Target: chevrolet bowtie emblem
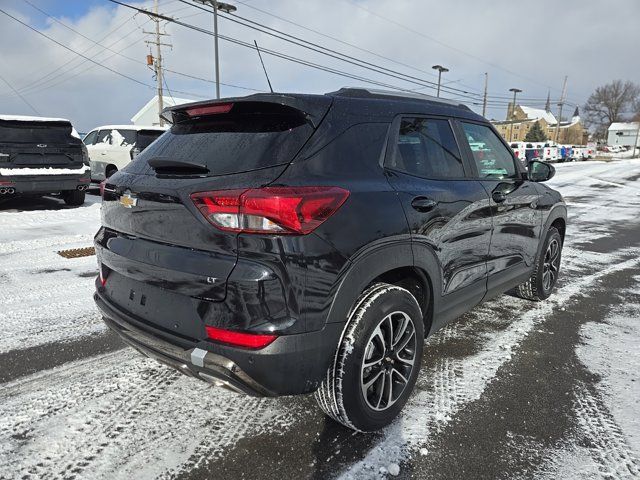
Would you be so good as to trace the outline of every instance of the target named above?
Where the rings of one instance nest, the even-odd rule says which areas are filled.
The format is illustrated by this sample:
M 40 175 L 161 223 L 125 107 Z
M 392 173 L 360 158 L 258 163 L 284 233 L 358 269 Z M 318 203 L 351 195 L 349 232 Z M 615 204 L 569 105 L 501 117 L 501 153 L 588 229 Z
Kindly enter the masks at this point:
M 126 208 L 131 208 L 137 205 L 137 203 L 138 199 L 134 197 L 128 192 L 126 192 L 120 197 L 119 201 L 121 205 L 122 205 Z

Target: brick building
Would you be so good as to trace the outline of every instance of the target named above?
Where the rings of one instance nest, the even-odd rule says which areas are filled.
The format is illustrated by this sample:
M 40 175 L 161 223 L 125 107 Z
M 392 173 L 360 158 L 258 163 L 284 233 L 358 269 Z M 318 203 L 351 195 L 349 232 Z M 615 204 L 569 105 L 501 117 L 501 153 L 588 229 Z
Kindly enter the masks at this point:
M 509 120 L 492 122 L 501 135 L 509 142 L 519 142 L 523 141 L 527 133 L 532 126 L 537 121 L 549 140 L 555 140 L 557 121 L 556 117 L 547 109 L 539 109 L 521 105 L 516 105 L 514 110 L 513 105 L 509 103 L 507 119 Z M 578 109 L 577 107 L 571 120 L 560 122 L 558 133 L 558 143 L 580 145 L 586 144 L 588 134 L 584 127 L 580 118 Z

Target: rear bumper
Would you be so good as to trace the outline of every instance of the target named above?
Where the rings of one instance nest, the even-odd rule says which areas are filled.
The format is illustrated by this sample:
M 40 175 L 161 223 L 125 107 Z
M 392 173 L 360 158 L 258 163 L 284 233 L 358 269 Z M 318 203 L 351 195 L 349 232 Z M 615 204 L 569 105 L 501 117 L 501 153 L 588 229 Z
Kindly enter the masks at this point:
M 93 296 L 108 327 L 119 335 L 125 342 L 145 355 L 174 368 L 186 375 L 242 393 L 254 396 L 276 396 L 309 393 L 315 391 L 324 377 L 333 357 L 344 324 L 329 324 L 322 331 L 280 337 L 266 348 L 259 350 L 247 350 L 205 341 L 195 341 L 155 328 L 147 322 L 133 317 L 107 300 L 98 292 Z
M 86 175 L 72 175 L 56 176 L 52 175 L 14 176 L 4 176 L 0 177 L 0 182 L 2 182 L 3 186 L 13 188 L 16 194 L 37 194 L 58 193 L 69 190 L 77 190 L 79 186 L 82 189 L 89 186 L 89 175 L 87 171 Z

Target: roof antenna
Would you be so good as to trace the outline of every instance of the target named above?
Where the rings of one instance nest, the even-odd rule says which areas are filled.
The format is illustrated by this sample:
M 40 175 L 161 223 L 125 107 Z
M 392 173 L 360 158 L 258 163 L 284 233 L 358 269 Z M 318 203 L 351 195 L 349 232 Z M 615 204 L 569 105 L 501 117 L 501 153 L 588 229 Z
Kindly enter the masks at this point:
M 265 65 L 262 58 L 260 50 L 258 46 L 257 41 L 254 40 L 254 43 L 261 62 L 265 76 L 267 80 L 270 90 L 271 93 L 274 93 Z

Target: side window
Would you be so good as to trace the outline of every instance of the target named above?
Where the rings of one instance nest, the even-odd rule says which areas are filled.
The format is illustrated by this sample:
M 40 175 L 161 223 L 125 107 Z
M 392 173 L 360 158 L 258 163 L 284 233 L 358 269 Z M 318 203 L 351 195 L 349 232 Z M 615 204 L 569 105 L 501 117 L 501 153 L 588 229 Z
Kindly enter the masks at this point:
M 403 118 L 400 125 L 398 139 L 394 154 L 388 166 L 405 172 L 414 175 L 427 178 L 457 178 L 465 176 L 462 160 L 448 120 L 420 118 Z
M 100 130 L 97 135 L 96 144 L 110 144 L 110 134 L 111 130 Z
M 86 135 L 84 139 L 83 138 L 83 143 L 86 145 L 92 145 L 95 143 L 98 133 L 97 129 L 96 131 L 93 131 Z
M 480 178 L 500 179 L 507 178 L 516 178 L 518 175 L 512 154 L 489 127 L 483 125 L 461 122 L 462 127 L 472 152 L 473 156 Z
M 112 145 L 119 146 L 134 146 L 136 139 L 136 130 L 129 130 L 119 129 L 117 130 L 111 130 L 111 141 Z

